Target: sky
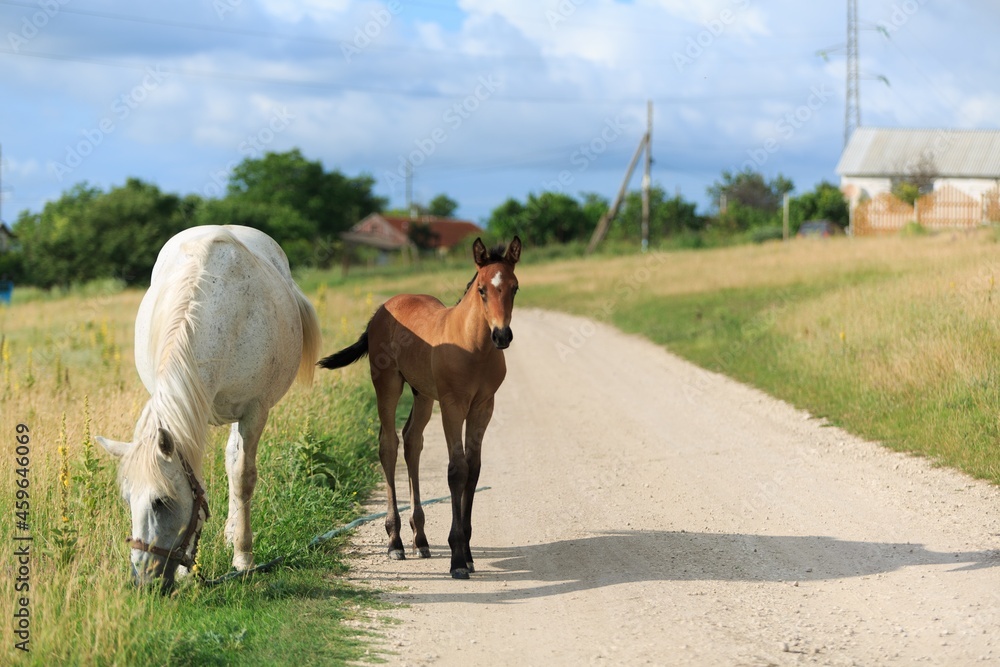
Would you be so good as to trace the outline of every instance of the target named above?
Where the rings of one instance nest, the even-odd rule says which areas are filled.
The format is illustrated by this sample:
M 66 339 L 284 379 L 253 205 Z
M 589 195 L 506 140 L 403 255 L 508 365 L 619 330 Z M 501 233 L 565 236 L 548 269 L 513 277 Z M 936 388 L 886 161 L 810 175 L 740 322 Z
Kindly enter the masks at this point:
M 167 3 L 90 0 L 0 0 L 0 126 L 2 219 L 11 224 L 22 210 L 36 211 L 81 181 L 106 189 L 138 176 L 170 193 L 222 196 L 230 170 L 243 159 L 298 147 L 307 158 L 351 176 L 369 173 L 392 207 L 404 207 L 406 161 L 413 163 L 413 199 L 421 204 L 444 192 L 459 203 L 458 215 L 483 224 L 502 201 L 548 190 L 614 196 L 646 127 L 647 100 L 653 105 L 652 182 L 710 211 L 706 190 L 725 171 L 751 167 L 770 178 L 783 173 L 803 193 L 823 179 L 838 182 L 834 170 L 844 143 L 846 0 L 807 2 L 788 0 L 380 0 L 357 2 L 346 0 L 177 0 Z M 1000 4 L 992 0 L 859 0 L 861 122 L 868 127 L 997 128 L 1000 105 Z

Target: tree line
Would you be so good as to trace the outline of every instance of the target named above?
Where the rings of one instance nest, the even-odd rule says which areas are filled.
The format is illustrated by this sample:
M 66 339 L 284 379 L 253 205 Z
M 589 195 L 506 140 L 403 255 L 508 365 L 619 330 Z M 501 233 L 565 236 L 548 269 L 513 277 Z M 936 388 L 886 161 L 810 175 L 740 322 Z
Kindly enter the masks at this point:
M 164 193 L 156 185 L 133 178 L 106 191 L 81 182 L 35 213 L 22 211 L 12 228 L 18 240 L 11 251 L 0 255 L 0 273 L 18 283 L 48 288 L 110 277 L 132 285 L 147 285 L 158 250 L 169 237 L 188 227 L 205 224 L 238 224 L 258 228 L 272 236 L 284 249 L 292 266 L 331 266 L 345 251 L 339 235 L 373 211 L 408 215 L 407 211 L 385 211 L 388 200 L 375 194 L 372 175 L 349 176 L 306 158 L 298 149 L 245 159 L 232 170 L 224 197 L 212 198 Z M 680 234 L 737 234 L 780 225 L 781 197 L 795 187 L 781 175 L 769 181 L 756 171 L 726 172 L 707 191 L 715 205 L 708 215 L 699 215 L 696 205 L 677 194 L 669 197 L 661 186 L 651 187 L 649 237 L 653 246 Z M 581 193 L 579 197 L 548 191 L 506 200 L 492 211 L 486 223 L 490 235 L 505 240 L 516 234 L 532 245 L 561 244 L 588 239 L 608 205 L 607 199 L 594 193 Z M 837 187 L 825 182 L 791 200 L 793 231 L 804 219 L 823 218 L 846 225 L 848 209 Z M 609 232 L 609 239 L 638 240 L 640 233 L 641 193 L 629 192 Z M 459 204 L 443 193 L 417 212 L 450 217 Z M 413 240 L 418 247 L 431 241 L 415 226 Z

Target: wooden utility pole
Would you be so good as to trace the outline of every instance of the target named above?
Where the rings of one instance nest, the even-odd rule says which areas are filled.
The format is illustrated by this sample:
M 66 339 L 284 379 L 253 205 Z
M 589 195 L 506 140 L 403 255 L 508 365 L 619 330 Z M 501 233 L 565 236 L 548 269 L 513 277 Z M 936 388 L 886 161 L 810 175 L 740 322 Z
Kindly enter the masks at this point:
M 646 137 L 644 136 L 640 141 L 627 169 L 626 173 L 615 199 L 612 204 L 599 220 L 586 249 L 587 254 L 592 253 L 600 242 L 604 239 L 608 230 L 610 223 L 617 214 L 619 208 L 625 196 L 627 187 L 637 164 L 640 156 L 646 145 Z
M 648 99 L 647 104 L 647 128 L 645 136 L 645 160 L 644 173 L 642 181 L 642 198 L 641 249 L 644 253 L 648 250 L 650 203 L 651 167 L 652 160 L 651 157 L 651 144 L 653 109 L 652 101 Z
M 783 196 L 783 240 L 786 241 L 789 239 L 789 218 L 790 196 L 786 191 Z
M 413 203 L 412 194 L 413 167 L 411 162 L 407 159 L 406 164 L 406 179 L 405 183 L 406 193 L 406 205 L 410 219 L 414 219 L 417 217 L 415 208 Z
M 645 252 L 648 244 L 649 192 L 651 161 L 652 102 L 650 100 L 647 104 L 647 131 L 640 140 L 635 152 L 632 157 L 619 190 L 614 201 L 598 222 L 586 249 L 587 254 L 592 253 L 604 238 L 624 199 L 627 188 L 642 153 L 646 150 L 646 158 L 642 189 L 642 248 Z

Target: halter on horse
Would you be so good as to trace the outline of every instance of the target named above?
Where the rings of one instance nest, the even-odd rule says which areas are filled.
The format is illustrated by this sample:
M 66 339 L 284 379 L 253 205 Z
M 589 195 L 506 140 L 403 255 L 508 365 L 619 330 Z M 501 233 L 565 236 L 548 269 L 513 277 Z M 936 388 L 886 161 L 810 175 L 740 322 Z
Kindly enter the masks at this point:
M 210 516 L 208 501 L 204 490 L 187 461 L 182 459 L 182 464 L 193 495 L 192 513 L 186 529 L 179 544 L 172 549 L 165 549 L 146 542 L 136 537 L 126 537 L 126 542 L 132 549 L 136 549 L 165 558 L 168 563 L 174 561 L 190 570 L 194 565 L 202 529 L 204 524 Z M 187 552 L 190 545 L 190 554 Z

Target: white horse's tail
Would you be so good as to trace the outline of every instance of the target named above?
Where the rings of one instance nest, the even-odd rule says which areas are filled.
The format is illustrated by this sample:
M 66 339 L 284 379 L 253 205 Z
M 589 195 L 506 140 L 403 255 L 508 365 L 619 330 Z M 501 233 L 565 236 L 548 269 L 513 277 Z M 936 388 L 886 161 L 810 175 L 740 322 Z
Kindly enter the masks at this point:
M 311 384 L 316 363 L 321 347 L 321 335 L 317 315 L 311 303 L 305 295 L 296 287 L 294 291 L 299 311 L 302 331 L 302 353 L 298 373 L 298 380 L 306 384 Z

